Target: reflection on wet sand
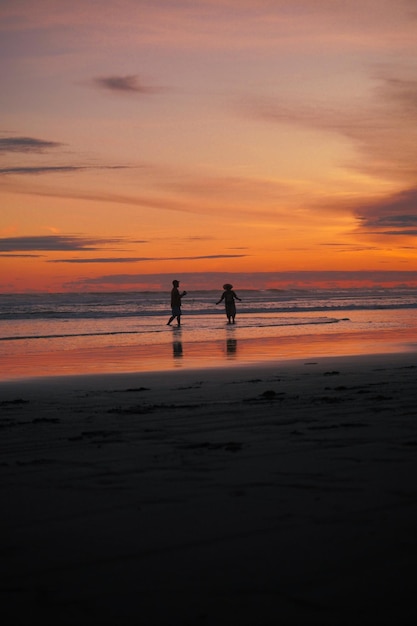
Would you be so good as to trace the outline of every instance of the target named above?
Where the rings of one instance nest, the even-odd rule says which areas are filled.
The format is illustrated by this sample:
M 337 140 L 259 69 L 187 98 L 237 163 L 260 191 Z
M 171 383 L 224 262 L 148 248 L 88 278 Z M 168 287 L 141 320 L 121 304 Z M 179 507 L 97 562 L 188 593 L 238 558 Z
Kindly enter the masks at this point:
M 233 338 L 228 338 L 226 341 L 226 347 L 227 357 L 230 358 L 234 358 L 236 357 L 237 349 L 237 340 Z
M 154 371 L 168 371 L 174 368 L 221 367 L 227 365 L 244 365 L 272 361 L 276 362 L 294 359 L 309 359 L 321 356 L 337 356 L 408 352 L 416 352 L 415 329 L 411 327 L 401 331 L 388 329 L 383 332 L 364 331 L 347 333 L 338 332 L 314 334 L 310 333 L 297 335 L 250 338 L 240 336 L 241 328 L 231 325 L 228 332 L 209 341 L 188 341 L 188 332 L 182 329 L 172 328 L 165 334 L 163 343 L 147 344 L 106 345 L 72 349 L 48 350 L 46 345 L 40 352 L 26 350 L 22 358 L 23 351 L 15 354 L 7 354 L 7 358 L 0 358 L 0 379 L 4 381 L 32 377 L 40 377 Z M 239 349 L 237 351 L 236 332 L 238 332 Z M 180 334 L 184 334 L 186 345 L 184 345 Z

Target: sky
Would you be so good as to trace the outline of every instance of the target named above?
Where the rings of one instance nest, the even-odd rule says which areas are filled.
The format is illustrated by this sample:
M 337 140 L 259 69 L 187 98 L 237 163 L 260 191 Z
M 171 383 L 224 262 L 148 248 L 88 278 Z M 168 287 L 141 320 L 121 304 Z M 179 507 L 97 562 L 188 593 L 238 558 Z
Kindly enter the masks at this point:
M 215 287 L 232 276 L 236 287 L 260 288 L 317 284 L 417 284 L 417 0 L 88 0 L 0 0 L 0 293 L 165 289 L 170 275 L 189 288 Z

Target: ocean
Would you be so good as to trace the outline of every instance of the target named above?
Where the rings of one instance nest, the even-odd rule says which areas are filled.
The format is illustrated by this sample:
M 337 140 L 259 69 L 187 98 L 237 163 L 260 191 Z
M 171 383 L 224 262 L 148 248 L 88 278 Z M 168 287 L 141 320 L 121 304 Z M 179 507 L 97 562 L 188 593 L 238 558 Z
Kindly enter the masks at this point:
M 237 303 L 236 324 L 228 326 L 223 304 L 215 306 L 221 291 L 190 291 L 183 300 L 182 327 L 166 326 L 170 313 L 168 292 L 62 293 L 0 294 L 0 376 L 1 380 L 24 377 L 165 369 L 257 362 L 270 359 L 301 358 L 338 354 L 350 354 L 412 350 L 416 349 L 417 325 L 416 319 L 417 291 L 406 287 L 401 288 L 270 290 L 243 290 L 237 292 L 242 301 Z

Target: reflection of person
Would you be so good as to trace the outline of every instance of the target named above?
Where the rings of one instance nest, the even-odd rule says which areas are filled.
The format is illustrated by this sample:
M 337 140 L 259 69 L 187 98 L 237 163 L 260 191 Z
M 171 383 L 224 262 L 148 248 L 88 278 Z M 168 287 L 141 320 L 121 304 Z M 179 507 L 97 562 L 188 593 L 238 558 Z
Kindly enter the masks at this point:
M 171 325 L 171 322 L 176 318 L 179 327 L 181 324 L 181 301 L 182 297 L 186 295 L 187 291 L 180 293 L 178 288 L 179 286 L 179 280 L 172 280 L 173 287 L 171 293 L 171 305 L 172 315 L 166 325 Z
M 226 342 L 227 357 L 232 358 L 236 355 L 237 349 L 237 341 L 236 339 L 228 338 Z
M 173 343 L 173 357 L 176 358 L 181 358 L 183 355 L 183 348 L 181 340 L 174 340 Z
M 236 311 L 235 300 L 242 301 L 236 294 L 233 290 L 233 286 L 230 284 L 224 284 L 223 287 L 224 291 L 220 299 L 216 304 L 220 304 L 224 299 L 225 305 L 225 309 L 229 324 L 233 323 L 234 325 L 235 321 Z

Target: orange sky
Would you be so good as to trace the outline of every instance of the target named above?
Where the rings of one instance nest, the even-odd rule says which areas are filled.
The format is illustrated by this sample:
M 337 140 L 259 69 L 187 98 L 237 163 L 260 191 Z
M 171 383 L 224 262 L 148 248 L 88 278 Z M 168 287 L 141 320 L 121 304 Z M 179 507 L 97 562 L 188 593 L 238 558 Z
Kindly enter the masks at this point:
M 412 0 L 193 0 L 104 0 L 96 1 L 37 0 L 35 12 L 33 0 L 0 2 L 1 114 L 0 141 L 0 292 L 161 288 L 162 277 L 200 276 L 194 285 L 210 284 L 210 274 L 251 276 L 251 287 L 277 283 L 279 272 L 340 271 L 417 272 L 416 238 L 417 230 L 417 79 L 417 6 Z

